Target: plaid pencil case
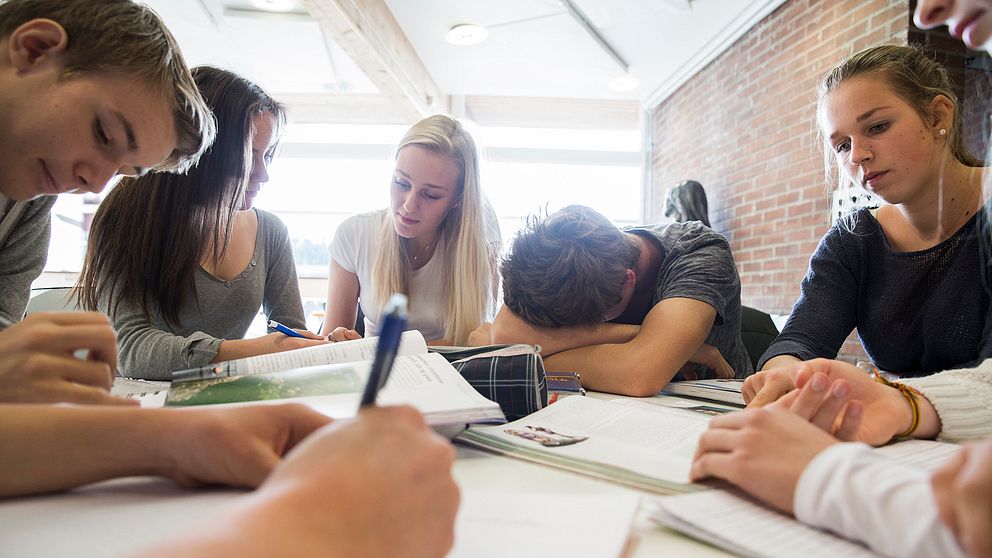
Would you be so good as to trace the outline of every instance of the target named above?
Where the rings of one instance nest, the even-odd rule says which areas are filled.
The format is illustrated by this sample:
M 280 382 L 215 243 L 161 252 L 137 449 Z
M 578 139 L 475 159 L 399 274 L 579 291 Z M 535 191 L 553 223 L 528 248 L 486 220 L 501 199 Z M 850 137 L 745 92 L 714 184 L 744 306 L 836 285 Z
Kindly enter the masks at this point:
M 477 391 L 489 399 L 498 403 L 507 419 L 511 421 L 530 414 L 546 406 L 548 397 L 543 361 L 536 346 L 523 344 L 508 345 L 492 345 L 476 347 L 429 347 L 429 351 L 438 353 L 445 357 Z

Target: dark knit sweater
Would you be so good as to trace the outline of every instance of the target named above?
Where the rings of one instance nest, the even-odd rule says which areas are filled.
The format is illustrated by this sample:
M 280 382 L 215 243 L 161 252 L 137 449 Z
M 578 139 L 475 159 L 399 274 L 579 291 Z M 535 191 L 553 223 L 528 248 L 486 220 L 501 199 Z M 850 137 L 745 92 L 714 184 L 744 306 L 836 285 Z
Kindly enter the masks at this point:
M 824 237 L 811 258 L 809 270 L 801 285 L 801 294 L 782 332 L 761 358 L 759 369 L 770 358 L 786 354 L 805 360 L 821 357 L 835 358 L 844 340 L 855 327 L 867 354 L 880 369 L 911 376 L 927 375 L 937 371 L 971 365 L 990 355 L 990 296 L 984 285 L 989 284 L 987 276 L 983 282 L 982 243 L 979 239 L 979 217 L 973 217 L 951 237 L 934 247 L 916 252 L 899 252 L 892 249 L 881 227 L 869 210 L 860 210 L 854 217 L 853 232 L 835 224 Z

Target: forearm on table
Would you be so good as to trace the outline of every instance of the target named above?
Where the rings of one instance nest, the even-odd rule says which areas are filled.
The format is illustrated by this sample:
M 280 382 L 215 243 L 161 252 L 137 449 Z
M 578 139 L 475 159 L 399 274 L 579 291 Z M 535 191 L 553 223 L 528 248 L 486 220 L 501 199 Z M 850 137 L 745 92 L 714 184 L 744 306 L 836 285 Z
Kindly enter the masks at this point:
M 209 362 L 213 363 L 239 359 L 258 355 L 264 353 L 262 346 L 262 338 L 251 338 L 247 339 L 221 340 L 217 353 Z
M 674 377 L 685 362 L 681 355 L 666 354 L 662 351 L 654 351 L 650 354 L 631 348 L 629 344 L 602 344 L 565 351 L 544 359 L 545 369 L 552 372 L 567 371 L 580 373 L 583 387 L 592 390 L 634 396 L 648 396 L 656 394 Z
M 158 474 L 172 466 L 162 449 L 168 446 L 168 432 L 175 427 L 161 409 L 80 408 L 30 405 L 5 405 L 0 408 L 0 463 L 0 497 L 5 497 L 57 491 L 120 476 Z
M 302 508 L 293 498 L 300 489 L 281 487 L 276 491 L 266 487 L 242 497 L 237 502 L 222 512 L 223 521 L 212 522 L 210 528 L 200 529 L 164 543 L 160 543 L 148 551 L 134 554 L 146 558 L 181 556 L 211 558 L 232 558 L 250 555 L 290 558 L 318 556 L 333 558 L 362 555 L 364 549 L 354 548 L 353 540 L 338 522 L 326 523 L 316 527 L 308 522 L 306 517 L 298 513 L 287 514 L 286 510 Z M 278 533 L 278 536 L 259 536 L 263 533 Z M 314 536 L 315 529 L 319 529 L 321 536 Z M 312 490 L 308 486 L 302 490 Z

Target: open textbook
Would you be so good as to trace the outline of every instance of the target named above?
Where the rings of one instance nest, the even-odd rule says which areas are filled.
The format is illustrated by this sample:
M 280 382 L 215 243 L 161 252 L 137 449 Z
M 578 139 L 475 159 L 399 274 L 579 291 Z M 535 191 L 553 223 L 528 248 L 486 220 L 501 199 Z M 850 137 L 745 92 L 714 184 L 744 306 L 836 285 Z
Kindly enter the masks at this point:
M 652 518 L 657 522 L 702 541 L 744 556 L 759 558 L 789 558 L 800 555 L 805 558 L 864 557 L 879 556 L 861 545 L 838 536 L 803 524 L 792 518 L 768 507 L 740 492 L 717 489 L 695 493 L 658 498 Z M 930 441 L 912 440 L 889 445 L 873 450 L 897 461 L 933 471 L 962 448 L 958 445 Z
M 467 444 L 510 456 L 601 478 L 645 490 L 666 494 L 691 492 L 703 488 L 689 483 L 689 471 L 699 435 L 706 429 L 709 416 L 691 411 L 649 404 L 632 399 L 605 400 L 591 397 L 569 397 L 519 420 L 500 426 L 472 426 L 455 439 Z
M 250 402 L 293 400 L 335 418 L 343 418 L 355 415 L 360 397 L 369 375 L 376 339 L 369 338 L 241 359 L 227 363 L 238 375 L 224 375 L 196 380 L 174 381 L 169 388 L 165 405 L 178 407 L 211 404 L 234 404 Z M 415 330 L 403 333 L 399 354 L 394 363 L 389 381 L 379 395 L 380 404 L 407 404 L 421 410 L 430 425 L 461 425 L 480 422 L 499 423 L 506 421 L 498 404 L 480 395 L 441 355 L 428 353 L 422 335 Z
M 313 366 L 364 361 L 369 361 L 373 359 L 378 340 L 376 336 L 360 339 L 326 344 L 294 350 L 249 357 L 208 365 L 197 368 L 173 372 L 173 380 L 179 380 L 192 376 L 233 376 L 261 374 Z M 402 334 L 397 356 L 427 353 L 427 345 L 421 333 L 416 330 L 409 330 Z

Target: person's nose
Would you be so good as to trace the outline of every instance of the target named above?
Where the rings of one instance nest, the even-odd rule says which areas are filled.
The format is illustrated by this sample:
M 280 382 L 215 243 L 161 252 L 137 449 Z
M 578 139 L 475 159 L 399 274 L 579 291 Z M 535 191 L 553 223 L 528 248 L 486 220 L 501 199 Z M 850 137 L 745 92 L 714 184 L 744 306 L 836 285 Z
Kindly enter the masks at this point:
M 872 158 L 871 146 L 866 142 L 862 141 L 852 140 L 850 154 L 850 161 L 852 165 L 861 165 Z
M 94 193 L 100 193 L 114 177 L 123 172 L 123 168 L 118 161 L 114 161 L 101 157 L 94 157 L 92 159 L 78 163 L 74 168 L 74 178 L 79 189 Z
M 253 161 L 253 166 L 249 178 L 251 182 L 262 184 L 267 183 L 269 179 L 268 168 L 268 163 L 265 157 L 255 157 Z
M 419 206 L 417 202 L 418 198 L 416 194 L 415 189 L 411 188 L 406 194 L 404 199 L 403 208 L 407 213 L 412 214 L 416 213 Z

